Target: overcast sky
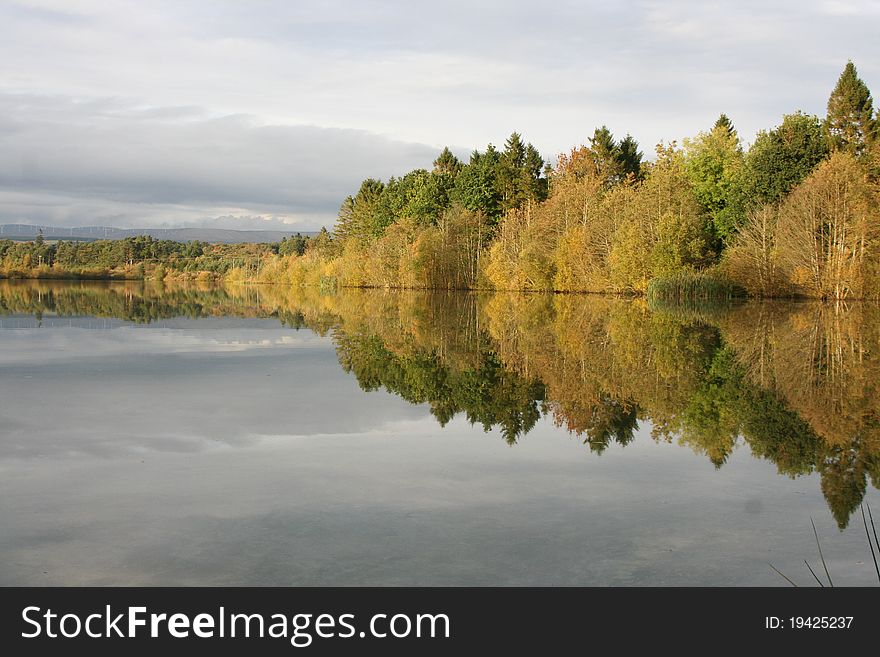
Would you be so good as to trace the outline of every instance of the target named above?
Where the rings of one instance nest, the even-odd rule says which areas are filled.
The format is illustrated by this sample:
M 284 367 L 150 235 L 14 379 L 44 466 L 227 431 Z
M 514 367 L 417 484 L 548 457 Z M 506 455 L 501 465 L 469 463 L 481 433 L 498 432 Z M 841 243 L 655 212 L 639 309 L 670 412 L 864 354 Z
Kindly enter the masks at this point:
M 511 131 L 519 131 L 549 159 L 587 139 L 595 126 L 605 123 L 619 136 L 630 131 L 649 154 L 658 140 L 680 139 L 710 126 L 720 112 L 728 113 L 746 141 L 796 108 L 820 115 L 845 61 L 852 58 L 869 87 L 880 88 L 880 1 L 776 2 L 595 2 L 443 1 L 187 1 L 25 0 L 0 3 L 0 222 L 127 226 L 186 225 L 311 229 L 332 223 L 341 200 L 367 176 L 383 177 L 430 165 L 438 150 L 448 144 L 462 156 L 490 142 L 500 145 Z

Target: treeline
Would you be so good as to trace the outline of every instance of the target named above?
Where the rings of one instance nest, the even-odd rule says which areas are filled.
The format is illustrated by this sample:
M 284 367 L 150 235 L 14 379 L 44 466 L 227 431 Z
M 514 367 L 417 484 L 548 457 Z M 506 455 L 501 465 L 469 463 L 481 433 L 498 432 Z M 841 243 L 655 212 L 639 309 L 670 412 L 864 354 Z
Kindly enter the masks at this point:
M 267 280 L 307 283 L 332 281 L 343 286 L 467 289 L 471 288 L 644 293 L 651 287 L 661 296 L 699 297 L 747 293 L 758 296 L 805 296 L 836 299 L 876 297 L 880 288 L 880 217 L 878 187 L 880 140 L 871 94 L 851 62 L 847 64 L 829 98 L 826 118 L 798 112 L 784 116 L 779 126 L 759 133 L 747 150 L 730 119 L 723 113 L 710 129 L 687 141 L 658 145 L 653 161 L 645 161 L 636 141 L 629 136 L 619 140 L 605 127 L 597 129 L 587 144 L 573 149 L 550 167 L 534 147 L 515 132 L 500 151 L 492 146 L 473 152 L 465 164 L 445 148 L 429 171 L 422 168 L 386 182 L 368 178 L 342 205 L 330 245 L 303 258 L 275 263 Z
M 682 143 L 658 144 L 652 160 L 646 161 L 631 135 L 618 140 L 606 127 L 597 128 L 587 143 L 559 156 L 552 166 L 516 132 L 498 149 L 490 145 L 462 162 L 446 147 L 428 169 L 418 169 L 384 182 L 369 177 L 342 204 L 332 236 L 325 230 L 312 239 L 296 237 L 275 244 L 233 245 L 182 244 L 141 238 L 91 243 L 0 242 L 0 276 L 167 278 L 194 277 L 273 283 L 293 286 L 529 290 L 647 294 L 660 299 L 718 298 L 744 294 L 768 297 L 795 296 L 836 299 L 880 297 L 880 124 L 870 91 L 849 62 L 829 97 L 825 118 L 794 112 L 773 129 L 761 131 L 746 149 L 730 118 L 722 114 L 711 128 Z
M 150 236 L 137 236 L 118 240 L 78 241 L 46 241 L 41 234 L 34 240 L 27 242 L 0 240 L 0 278 L 29 278 L 142 279 L 191 278 L 216 279 L 242 272 L 254 276 L 263 266 L 268 257 L 304 256 L 311 242 L 329 241 L 329 235 L 325 231 L 314 238 L 304 237 L 298 233 L 277 243 L 210 244 L 198 241 L 182 242 L 155 239 Z

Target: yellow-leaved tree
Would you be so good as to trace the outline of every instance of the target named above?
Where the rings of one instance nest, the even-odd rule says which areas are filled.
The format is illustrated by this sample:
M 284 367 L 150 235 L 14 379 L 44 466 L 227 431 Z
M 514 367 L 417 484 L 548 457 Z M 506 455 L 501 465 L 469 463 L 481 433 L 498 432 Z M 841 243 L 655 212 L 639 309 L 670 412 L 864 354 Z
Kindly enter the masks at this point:
M 808 296 L 837 299 L 858 298 L 878 295 L 875 277 L 878 240 L 880 236 L 880 215 L 876 185 L 870 180 L 865 167 L 851 153 L 836 151 L 785 199 L 780 208 L 776 236 L 779 266 L 797 291 Z
M 706 263 L 711 255 L 708 251 L 707 219 L 698 204 L 686 172 L 683 153 L 673 144 L 657 146 L 657 161 L 652 165 L 646 178 L 638 187 L 628 207 L 627 218 L 616 231 L 610 258 L 612 284 L 617 290 L 644 292 L 651 278 L 692 270 Z

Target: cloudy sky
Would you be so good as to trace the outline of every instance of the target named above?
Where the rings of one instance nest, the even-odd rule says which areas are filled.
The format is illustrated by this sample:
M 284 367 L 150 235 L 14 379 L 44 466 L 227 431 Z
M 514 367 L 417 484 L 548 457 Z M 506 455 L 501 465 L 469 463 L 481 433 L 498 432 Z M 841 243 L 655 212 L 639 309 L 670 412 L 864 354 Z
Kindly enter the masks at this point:
M 444 144 L 463 155 L 490 142 L 500 145 L 512 130 L 520 131 L 549 159 L 586 139 L 596 125 L 606 123 L 616 134 L 632 133 L 649 153 L 658 140 L 680 139 L 710 125 L 721 111 L 731 116 L 746 141 L 796 108 L 822 115 L 829 92 L 847 59 L 852 59 L 870 88 L 880 89 L 880 1 L 712 2 L 640 1 L 618 2 L 423 1 L 209 1 L 3 0 L 0 9 L 0 223 L 50 223 L 59 225 L 279 227 L 281 223 L 305 230 L 332 224 L 338 204 L 365 177 L 386 177 L 429 164 Z

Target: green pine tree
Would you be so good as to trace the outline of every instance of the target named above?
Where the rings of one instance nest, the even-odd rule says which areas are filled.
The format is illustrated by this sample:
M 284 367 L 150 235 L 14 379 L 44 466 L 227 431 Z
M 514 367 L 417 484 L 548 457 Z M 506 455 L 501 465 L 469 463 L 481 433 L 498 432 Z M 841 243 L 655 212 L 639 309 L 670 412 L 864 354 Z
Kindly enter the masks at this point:
M 617 145 L 618 151 L 618 159 L 623 177 L 631 174 L 638 180 L 642 175 L 642 163 L 643 153 L 638 150 L 639 144 L 631 135 L 627 134 Z
M 727 131 L 728 135 L 732 135 L 736 132 L 732 122 L 726 114 L 722 113 L 716 121 L 713 127 L 713 129 L 723 128 Z
M 843 150 L 859 156 L 865 153 L 868 146 L 875 136 L 876 124 L 873 114 L 873 102 L 869 89 L 858 76 L 856 68 L 850 60 L 845 67 L 828 101 L 825 128 L 831 150 Z
M 442 175 L 454 177 L 460 172 L 462 165 L 460 161 L 451 151 L 448 147 L 445 147 L 438 157 L 434 160 L 433 165 L 434 166 L 433 173 L 437 175 Z

